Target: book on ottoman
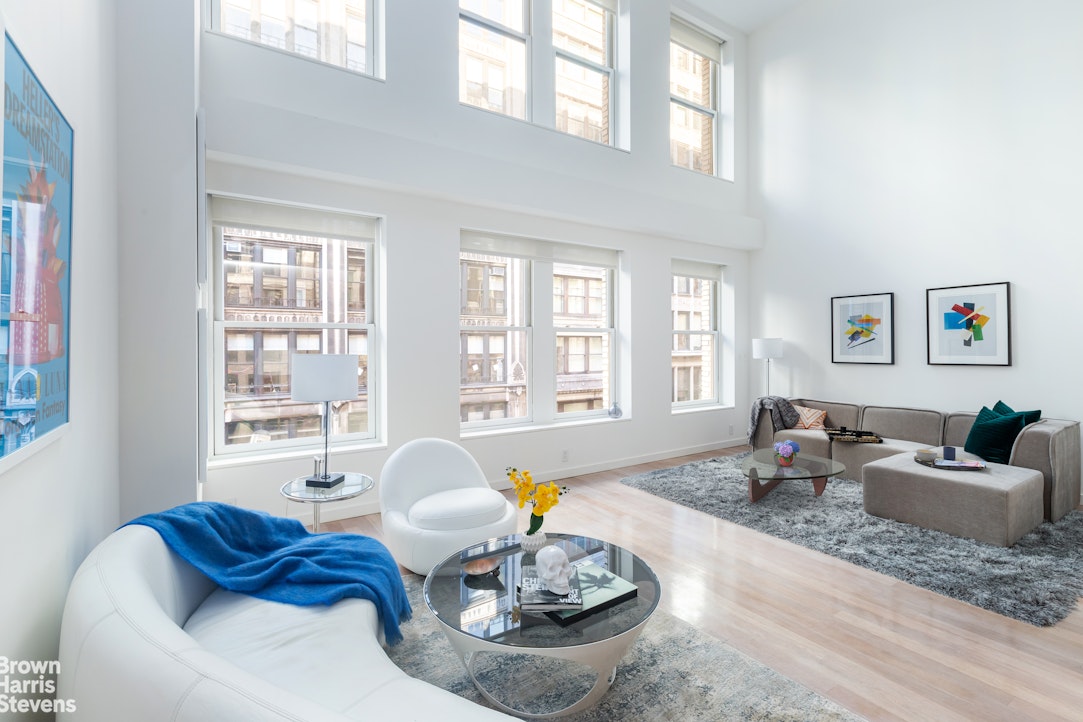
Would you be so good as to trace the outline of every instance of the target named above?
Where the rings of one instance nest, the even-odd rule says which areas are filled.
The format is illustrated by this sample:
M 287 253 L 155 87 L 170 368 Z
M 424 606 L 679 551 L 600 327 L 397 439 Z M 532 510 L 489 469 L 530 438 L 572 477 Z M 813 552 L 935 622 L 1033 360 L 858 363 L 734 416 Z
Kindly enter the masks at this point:
M 637 596 L 638 589 L 636 585 L 593 563 L 589 563 L 577 568 L 583 603 L 581 610 L 551 611 L 546 614 L 563 627 L 582 620 L 597 612 L 607 609 Z
M 568 580 L 570 589 L 566 595 L 559 595 L 547 589 L 545 582 L 538 577 L 535 565 L 524 565 L 522 569 L 521 584 L 519 592 L 520 600 L 520 609 L 525 612 L 577 611 L 583 609 L 583 600 L 578 576 L 574 571 Z
M 879 435 L 869 431 L 849 429 L 845 427 L 836 428 L 826 428 L 824 431 L 832 441 L 842 441 L 860 443 L 882 443 L 882 439 Z

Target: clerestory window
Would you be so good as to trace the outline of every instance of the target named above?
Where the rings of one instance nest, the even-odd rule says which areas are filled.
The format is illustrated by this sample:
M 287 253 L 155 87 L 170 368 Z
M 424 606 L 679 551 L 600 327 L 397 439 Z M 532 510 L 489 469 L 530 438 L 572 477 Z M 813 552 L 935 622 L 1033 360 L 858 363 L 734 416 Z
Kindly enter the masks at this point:
M 675 18 L 671 22 L 670 63 L 670 144 L 671 164 L 713 176 L 718 174 L 718 156 L 720 120 L 720 70 L 722 41 Z
M 608 145 L 616 145 L 616 76 L 617 0 L 459 0 L 459 97 L 461 103 L 557 129 L 566 133 Z
M 383 4 L 375 0 L 211 0 L 211 30 L 375 77 L 382 77 L 381 29 L 379 11 Z

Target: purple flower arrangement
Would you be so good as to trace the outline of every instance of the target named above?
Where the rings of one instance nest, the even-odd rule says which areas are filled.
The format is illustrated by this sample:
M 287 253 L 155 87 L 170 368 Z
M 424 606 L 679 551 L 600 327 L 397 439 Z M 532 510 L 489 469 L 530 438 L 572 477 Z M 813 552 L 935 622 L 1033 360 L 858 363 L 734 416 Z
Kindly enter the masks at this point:
M 774 451 L 779 457 L 788 458 L 800 451 L 800 446 L 796 441 L 788 440 L 774 443 Z

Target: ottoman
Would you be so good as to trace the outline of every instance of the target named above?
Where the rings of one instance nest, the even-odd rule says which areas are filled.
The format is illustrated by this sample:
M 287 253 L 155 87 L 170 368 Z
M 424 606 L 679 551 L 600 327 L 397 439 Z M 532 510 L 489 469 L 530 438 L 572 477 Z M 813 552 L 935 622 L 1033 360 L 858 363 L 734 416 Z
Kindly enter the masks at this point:
M 1038 470 L 990 462 L 985 470 L 973 471 L 947 470 L 928 467 L 915 461 L 913 453 L 906 452 L 868 463 L 864 467 L 862 476 L 864 509 L 870 514 L 1002 546 L 1010 546 L 1044 520 L 1044 477 Z

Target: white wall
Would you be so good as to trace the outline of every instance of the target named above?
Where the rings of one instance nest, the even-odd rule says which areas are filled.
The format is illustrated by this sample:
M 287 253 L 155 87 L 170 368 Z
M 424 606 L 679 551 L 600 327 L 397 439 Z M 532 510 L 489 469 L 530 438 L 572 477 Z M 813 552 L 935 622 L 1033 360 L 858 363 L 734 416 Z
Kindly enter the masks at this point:
M 785 357 L 773 363 L 772 392 L 820 398 L 974 411 L 999 399 L 1018 409 L 1042 409 L 1048 417 L 1083 418 L 1083 389 L 1078 382 L 1080 342 L 1075 321 L 1081 261 L 1079 206 L 1083 191 L 1083 84 L 1083 4 L 1070 0 L 1036 0 L 1024 4 L 1002 0 L 809 0 L 750 39 L 752 214 L 764 219 L 765 249 L 753 254 L 752 335 L 782 336 L 786 342 Z M 933 366 L 926 365 L 925 288 L 1003 281 L 1011 281 L 1013 362 L 1011 367 Z M 831 363 L 829 298 L 835 296 L 882 292 L 895 293 L 896 361 L 892 367 Z M 750 378 L 762 389 L 762 370 Z
M 120 357 L 125 360 L 120 390 L 121 430 L 121 513 L 123 520 L 195 500 L 197 476 L 197 375 L 198 341 L 196 307 L 196 122 L 198 17 L 196 3 L 120 0 L 117 19 L 119 168 L 121 184 L 116 197 L 120 237 Z
M 727 326 L 745 325 L 737 310 L 745 306 L 747 253 L 668 238 L 508 211 L 260 169 L 212 164 L 207 186 L 211 192 L 240 193 L 384 215 L 385 241 L 378 255 L 383 274 L 378 292 L 386 313 L 377 320 L 386 330 L 387 407 L 384 427 L 387 444 L 353 452 L 332 452 L 332 468 L 364 471 L 377 477 L 389 450 L 419 435 L 458 439 L 458 257 L 460 228 L 481 228 L 623 249 L 622 278 L 629 301 L 626 330 L 631 352 L 630 393 L 619 396 L 626 413 L 620 421 L 601 420 L 588 424 L 475 436 L 463 440 L 493 482 L 501 481 L 509 464 L 532 469 L 539 479 L 554 478 L 645 460 L 716 448 L 744 436 L 747 400 L 733 406 L 673 415 L 670 409 L 670 259 L 691 258 L 724 264 L 733 295 Z M 308 514 L 308 507 L 288 507 L 277 491 L 284 481 L 311 471 L 311 451 L 288 458 L 253 464 L 213 463 L 202 496 L 293 515 Z M 376 511 L 376 495 L 367 495 L 352 503 L 335 504 L 322 511 L 326 519 Z M 570 452 L 567 464 L 559 461 L 562 450 Z
M 378 474 L 389 451 L 412 438 L 429 435 L 458 439 L 458 253 L 460 228 L 473 228 L 617 248 L 623 255 L 631 376 L 620 400 L 627 413 L 622 420 L 465 438 L 492 482 L 501 482 L 507 465 L 531 468 L 539 478 L 554 478 L 736 443 L 744 437 L 748 403 L 743 383 L 730 384 L 727 407 L 673 416 L 670 407 L 670 260 L 679 257 L 725 264 L 733 302 L 729 332 L 745 334 L 747 250 L 760 244 L 760 223 L 744 214 L 746 194 L 743 114 L 737 118 L 736 183 L 671 167 L 668 152 L 668 6 L 654 2 L 630 0 L 632 60 L 630 152 L 601 146 L 548 129 L 459 105 L 457 98 L 457 7 L 455 3 L 387 2 L 387 78 L 374 80 L 215 34 L 203 36 L 201 101 L 206 113 L 208 155 L 219 164 L 208 178 L 208 189 L 380 215 L 386 218 L 382 264 L 387 364 L 387 411 L 382 444 L 361 451 L 333 453 L 332 466 Z M 293 515 L 308 514 L 308 507 L 288 507 L 277 491 L 286 480 L 311 471 L 311 453 L 255 464 L 212 463 L 202 496 Z M 323 510 L 329 518 L 376 511 L 377 496 L 373 494 Z M 713 20 L 711 28 L 732 38 L 733 54 L 743 63 L 744 37 Z M 730 378 L 742 380 L 749 371 L 728 347 Z M 559 462 L 562 450 L 569 450 L 569 462 Z
M 56 659 L 61 613 L 71 575 L 91 547 L 118 525 L 118 458 L 117 247 L 116 192 L 117 188 L 113 2 L 83 3 L 70 0 L 39 0 L 33 3 L 0 0 L 0 8 L 11 36 L 74 131 L 70 343 L 70 424 L 27 447 L 28 456 L 22 450 L 0 466 L 0 546 L 4 551 L 4 579 L 0 603 L 0 656 L 26 660 Z M 17 458 L 23 461 L 11 467 L 9 460 Z M 34 719 L 33 715 L 18 715 L 18 719 Z

